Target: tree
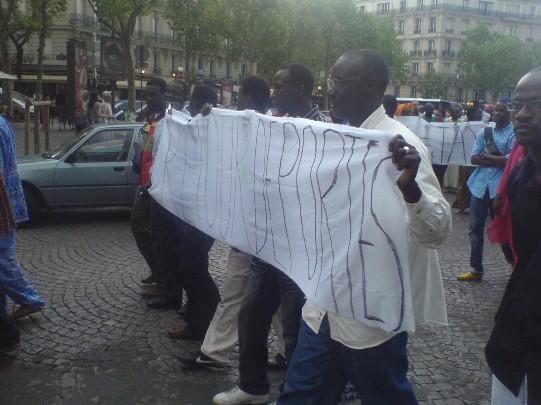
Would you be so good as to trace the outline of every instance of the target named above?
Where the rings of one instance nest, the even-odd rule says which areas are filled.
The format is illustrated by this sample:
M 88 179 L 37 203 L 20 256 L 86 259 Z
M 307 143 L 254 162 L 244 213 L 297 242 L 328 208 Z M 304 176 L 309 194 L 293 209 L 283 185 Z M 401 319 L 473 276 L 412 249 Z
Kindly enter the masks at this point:
M 11 60 L 9 56 L 9 50 L 8 43 L 9 37 L 7 34 L 9 31 L 10 25 L 13 17 L 17 11 L 19 2 L 14 0 L 0 0 L 0 70 L 8 74 L 12 73 L 11 64 Z M 11 100 L 11 85 L 7 80 L 3 82 L 4 100 Z M 7 116 L 10 120 L 13 116 L 12 103 L 8 103 Z
M 192 68 L 195 64 L 195 54 L 199 53 L 198 67 L 201 67 L 204 53 L 213 54 L 220 50 L 221 38 L 219 34 L 220 18 L 219 6 L 217 2 L 212 0 L 165 0 L 164 5 L 164 15 L 169 21 L 170 26 L 173 31 L 180 36 L 179 39 L 185 52 L 185 72 L 192 73 Z
M 128 88 L 128 107 L 130 112 L 135 113 L 135 81 L 134 60 L 132 52 L 132 38 L 134 34 L 136 21 L 137 17 L 148 14 L 158 3 L 158 0 L 87 0 L 96 15 L 99 22 L 108 28 L 111 32 L 112 37 L 118 38 L 122 46 L 123 56 L 123 61 L 126 68 Z
M 432 70 L 423 75 L 422 79 L 419 83 L 418 88 L 423 98 L 434 99 L 439 99 L 443 98 L 445 91 L 445 82 L 441 75 L 438 74 Z
M 16 55 L 15 72 L 18 79 L 21 79 L 24 53 L 24 47 L 35 33 L 39 32 L 40 28 L 38 22 L 38 9 L 17 10 L 14 14 L 10 25 L 8 34 L 16 50 Z
M 458 70 L 462 81 L 462 85 L 482 91 L 489 92 L 493 100 L 497 100 L 499 96 L 514 86 L 523 75 L 536 66 L 536 58 L 533 52 L 518 37 L 501 35 L 497 33 L 491 33 L 486 25 L 482 24 L 470 32 L 463 43 Z

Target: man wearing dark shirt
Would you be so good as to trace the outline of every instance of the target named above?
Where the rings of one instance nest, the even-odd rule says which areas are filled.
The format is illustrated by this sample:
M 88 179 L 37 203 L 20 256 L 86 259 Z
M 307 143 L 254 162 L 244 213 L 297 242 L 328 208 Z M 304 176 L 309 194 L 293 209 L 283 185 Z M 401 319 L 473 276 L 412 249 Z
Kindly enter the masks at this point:
M 494 374 L 492 392 L 492 405 L 517 405 L 530 404 L 541 404 L 541 206 L 541 66 L 526 74 L 520 81 L 514 91 L 511 111 L 516 140 L 527 149 L 527 157 L 514 168 L 508 179 L 508 195 L 512 221 L 513 243 L 518 258 L 495 318 L 496 323 L 486 347 L 486 356 L 489 367 Z

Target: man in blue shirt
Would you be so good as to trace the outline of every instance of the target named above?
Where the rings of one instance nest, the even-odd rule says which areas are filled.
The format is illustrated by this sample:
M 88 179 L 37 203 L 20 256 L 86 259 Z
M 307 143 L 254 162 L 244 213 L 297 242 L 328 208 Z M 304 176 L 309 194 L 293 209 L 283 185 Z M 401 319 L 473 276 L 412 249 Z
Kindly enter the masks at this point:
M 473 173 L 467 183 L 472 195 L 470 203 L 469 228 L 469 236 L 471 249 L 470 264 L 472 270 L 457 276 L 459 281 L 477 281 L 482 279 L 484 271 L 482 260 L 485 223 L 488 211 L 492 219 L 494 215 L 492 207 L 498 185 L 508 158 L 509 152 L 514 142 L 515 138 L 506 102 L 497 102 L 493 119 L 496 125 L 493 129 L 487 127 L 479 131 L 471 155 L 471 163 L 478 166 Z M 506 246 L 502 246 L 507 258 Z

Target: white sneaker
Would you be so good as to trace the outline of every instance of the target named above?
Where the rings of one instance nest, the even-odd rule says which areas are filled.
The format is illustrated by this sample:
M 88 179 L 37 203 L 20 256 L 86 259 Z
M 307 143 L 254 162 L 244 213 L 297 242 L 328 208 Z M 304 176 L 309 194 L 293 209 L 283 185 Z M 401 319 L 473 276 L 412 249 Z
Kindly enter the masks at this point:
M 265 404 L 269 398 L 269 394 L 259 395 L 253 395 L 245 392 L 237 386 L 229 390 L 218 394 L 213 397 L 213 405 L 232 405 L 251 404 L 249 405 Z

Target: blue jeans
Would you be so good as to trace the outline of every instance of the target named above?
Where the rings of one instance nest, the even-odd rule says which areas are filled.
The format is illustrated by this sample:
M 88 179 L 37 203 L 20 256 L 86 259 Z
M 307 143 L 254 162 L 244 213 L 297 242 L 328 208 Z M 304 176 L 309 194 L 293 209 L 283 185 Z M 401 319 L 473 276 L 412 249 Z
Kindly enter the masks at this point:
M 494 215 L 492 205 L 494 199 L 490 199 L 489 193 L 487 188 L 485 195 L 482 199 L 476 197 L 472 195 L 470 202 L 469 225 L 469 235 L 471 251 L 470 260 L 470 265 L 474 273 L 478 274 L 482 274 L 484 270 L 482 262 L 483 256 L 484 234 L 485 224 L 488 212 L 493 219 Z
M 278 405 L 306 405 L 337 404 L 349 379 L 359 394 L 363 405 L 414 405 L 418 404 L 411 386 L 406 376 L 408 365 L 406 348 L 407 342 L 407 332 L 402 332 L 378 346 L 361 350 L 349 348 L 342 344 L 331 339 L 328 319 L 326 315 L 321 324 L 319 333 L 315 333 L 302 321 L 296 348 L 289 366 L 283 391 L 278 400 Z
M 43 306 L 45 303 L 44 299 L 40 296 L 32 286 L 26 279 L 23 274 L 19 264 L 15 258 L 15 231 L 13 231 L 2 237 L 2 244 L 0 247 L 0 311 L 7 311 L 7 295 L 17 304 L 33 306 Z

